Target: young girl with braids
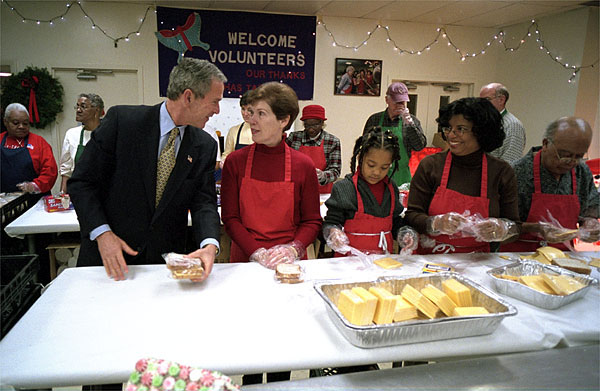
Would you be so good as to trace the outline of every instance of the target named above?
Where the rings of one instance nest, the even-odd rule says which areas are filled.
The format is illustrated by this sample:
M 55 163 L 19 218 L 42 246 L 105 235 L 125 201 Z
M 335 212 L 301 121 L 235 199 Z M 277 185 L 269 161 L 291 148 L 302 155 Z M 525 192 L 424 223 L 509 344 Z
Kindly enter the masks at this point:
M 401 215 L 404 209 L 399 200 L 397 186 L 388 176 L 392 163 L 400 160 L 399 139 L 389 130 L 383 130 L 378 126 L 370 129 L 368 133 L 356 140 L 351 161 L 351 173 L 333 185 L 331 196 L 326 202 L 328 210 L 324 220 L 323 233 L 329 247 L 336 252 L 336 256 L 348 255 L 348 245 L 368 254 L 393 252 L 393 239 L 404 224 Z

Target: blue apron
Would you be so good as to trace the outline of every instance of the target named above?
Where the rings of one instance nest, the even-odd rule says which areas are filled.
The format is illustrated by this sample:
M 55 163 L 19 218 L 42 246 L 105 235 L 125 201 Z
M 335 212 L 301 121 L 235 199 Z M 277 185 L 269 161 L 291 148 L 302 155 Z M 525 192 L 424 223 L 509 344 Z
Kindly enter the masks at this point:
M 10 149 L 5 147 L 7 135 L 6 133 L 0 144 L 1 156 L 1 192 L 12 192 L 21 191 L 15 186 L 19 183 L 26 182 L 30 182 L 38 176 L 34 169 L 32 159 L 27 147 L 28 143 L 28 135 L 24 140 L 24 147 L 14 149 Z

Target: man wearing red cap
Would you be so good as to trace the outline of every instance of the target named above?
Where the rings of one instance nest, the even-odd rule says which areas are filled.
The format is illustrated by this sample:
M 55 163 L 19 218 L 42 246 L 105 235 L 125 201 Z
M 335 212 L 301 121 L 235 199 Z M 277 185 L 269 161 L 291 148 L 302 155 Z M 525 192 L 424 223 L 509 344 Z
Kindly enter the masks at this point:
M 324 130 L 325 110 L 321 105 L 308 105 L 303 110 L 301 120 L 304 125 L 304 130 L 290 133 L 286 141 L 289 146 L 309 156 L 313 160 L 319 182 L 319 190 L 321 194 L 331 193 L 332 184 L 339 177 L 341 166 L 341 145 L 339 139 Z
M 399 140 L 401 145 L 400 152 L 401 157 L 397 168 L 393 167 L 389 173 L 394 173 L 392 178 L 398 186 L 410 182 L 411 178 L 410 170 L 408 165 L 411 154 L 411 151 L 420 151 L 426 146 L 427 142 L 419 120 L 408 111 L 407 102 L 410 101 L 408 94 L 408 90 L 405 84 L 400 82 L 394 82 L 388 87 L 385 99 L 387 106 L 386 110 L 371 115 L 366 122 L 362 133 L 365 134 L 372 128 L 376 126 L 392 130 Z

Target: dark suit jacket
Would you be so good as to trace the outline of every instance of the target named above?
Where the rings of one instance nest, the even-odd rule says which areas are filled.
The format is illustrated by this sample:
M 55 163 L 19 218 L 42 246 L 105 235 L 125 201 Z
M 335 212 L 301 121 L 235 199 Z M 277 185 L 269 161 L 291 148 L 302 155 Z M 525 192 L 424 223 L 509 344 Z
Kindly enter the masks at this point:
M 102 262 L 96 242 L 89 239 L 90 232 L 101 225 L 108 224 L 113 232 L 141 254 L 135 257 L 126 256 L 127 264 L 150 264 L 163 263 L 161 253 L 184 251 L 189 208 L 192 216 L 194 238 L 198 246 L 203 239 L 212 238 L 219 240 L 220 220 L 217 209 L 214 175 L 217 147 L 213 138 L 202 130 L 191 126 L 187 127 L 178 152 L 176 162 L 159 205 L 155 209 L 157 155 L 160 134 L 159 121 L 160 106 L 115 106 L 110 109 L 100 125 L 93 133 L 68 183 L 68 189 L 79 220 L 82 242 L 77 266 L 101 266 Z

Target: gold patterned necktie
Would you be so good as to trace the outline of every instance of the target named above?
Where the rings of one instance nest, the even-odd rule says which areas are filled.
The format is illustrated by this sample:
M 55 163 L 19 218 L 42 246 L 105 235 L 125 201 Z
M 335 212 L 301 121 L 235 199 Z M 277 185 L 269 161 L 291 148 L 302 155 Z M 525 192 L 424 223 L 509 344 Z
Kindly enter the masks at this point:
M 165 187 L 176 161 L 175 148 L 175 140 L 179 134 L 179 128 L 172 129 L 166 144 L 159 155 L 157 166 L 157 174 L 156 197 L 155 206 L 158 206 L 163 194 Z

